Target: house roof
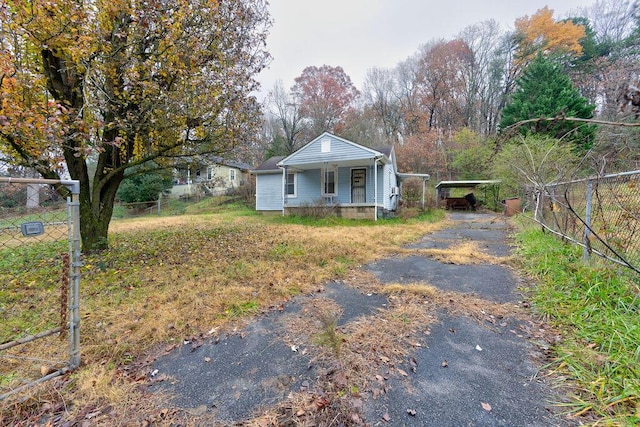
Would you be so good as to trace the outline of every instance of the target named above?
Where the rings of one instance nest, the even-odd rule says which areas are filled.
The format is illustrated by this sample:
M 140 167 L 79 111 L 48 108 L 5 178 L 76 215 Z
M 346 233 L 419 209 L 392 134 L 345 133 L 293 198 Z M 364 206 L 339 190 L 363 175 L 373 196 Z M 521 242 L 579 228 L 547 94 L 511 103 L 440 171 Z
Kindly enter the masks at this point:
M 264 173 L 268 173 L 279 172 L 281 171 L 277 165 L 281 160 L 285 158 L 285 156 L 273 156 L 265 161 L 256 168 L 251 171 L 255 174 Z
M 381 153 L 390 158 L 393 150 L 393 146 L 382 146 L 384 147 L 380 147 L 372 148 L 372 149 Z
M 290 167 L 301 170 L 318 168 L 327 163 L 331 163 L 335 165 L 344 164 L 366 166 L 374 159 L 379 160 L 386 164 L 395 163 L 392 158 L 393 148 L 392 146 L 376 149 L 367 147 L 334 135 L 328 132 L 325 132 L 314 139 L 295 152 L 284 158 L 278 164 L 278 166 Z M 334 141 L 338 143 L 337 148 L 335 150 L 328 144 L 328 150 L 324 152 L 324 141 Z

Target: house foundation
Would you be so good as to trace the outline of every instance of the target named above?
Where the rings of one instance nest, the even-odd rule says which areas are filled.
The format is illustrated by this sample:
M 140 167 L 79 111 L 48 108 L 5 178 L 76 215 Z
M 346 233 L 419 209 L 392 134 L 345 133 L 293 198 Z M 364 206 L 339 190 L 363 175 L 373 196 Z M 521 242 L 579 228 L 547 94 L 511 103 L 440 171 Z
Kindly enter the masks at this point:
M 327 215 L 331 215 L 342 218 L 353 219 L 366 219 L 375 220 L 375 207 L 371 205 L 367 206 L 347 206 L 337 205 L 339 206 L 322 207 L 316 209 L 323 209 L 323 213 Z M 309 209 L 315 209 L 308 207 L 286 207 L 284 211 L 285 215 L 310 215 Z

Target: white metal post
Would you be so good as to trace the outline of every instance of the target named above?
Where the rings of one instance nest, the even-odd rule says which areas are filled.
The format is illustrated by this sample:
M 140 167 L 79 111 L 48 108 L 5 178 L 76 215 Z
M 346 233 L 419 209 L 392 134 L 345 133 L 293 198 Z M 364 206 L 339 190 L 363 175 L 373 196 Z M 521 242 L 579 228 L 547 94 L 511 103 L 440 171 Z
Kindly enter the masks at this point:
M 71 312 L 69 325 L 70 339 L 70 354 L 69 365 L 70 369 L 76 369 L 80 364 L 80 334 L 79 330 L 80 322 L 79 308 L 80 300 L 79 290 L 80 280 L 81 254 L 80 221 L 79 209 L 80 205 L 79 200 L 79 184 L 69 188 L 72 192 L 71 200 L 69 204 L 69 214 L 72 224 L 70 232 L 70 240 L 71 264 L 70 297 L 69 306 Z
M 285 216 L 285 212 L 287 193 L 287 169 L 285 165 L 282 169 L 283 169 L 282 186 L 282 216 Z
M 374 220 L 377 221 L 378 217 L 377 211 L 378 205 L 378 186 L 377 169 L 378 159 L 374 157 L 374 163 L 373 161 L 374 171 Z

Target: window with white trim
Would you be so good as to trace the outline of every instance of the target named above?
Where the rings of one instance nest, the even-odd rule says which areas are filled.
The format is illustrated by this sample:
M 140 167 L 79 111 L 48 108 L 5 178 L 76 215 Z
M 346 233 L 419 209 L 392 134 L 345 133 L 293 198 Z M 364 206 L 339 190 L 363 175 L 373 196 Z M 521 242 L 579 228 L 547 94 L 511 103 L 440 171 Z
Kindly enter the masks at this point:
M 235 182 L 236 178 L 236 170 L 234 169 L 230 169 L 229 172 L 229 178 L 231 182 Z
M 286 195 L 289 197 L 295 197 L 296 195 L 296 174 L 289 171 L 286 175 L 286 183 L 285 187 Z
M 337 192 L 337 167 L 327 167 L 322 170 L 322 177 L 321 181 L 322 189 L 322 195 L 335 195 Z

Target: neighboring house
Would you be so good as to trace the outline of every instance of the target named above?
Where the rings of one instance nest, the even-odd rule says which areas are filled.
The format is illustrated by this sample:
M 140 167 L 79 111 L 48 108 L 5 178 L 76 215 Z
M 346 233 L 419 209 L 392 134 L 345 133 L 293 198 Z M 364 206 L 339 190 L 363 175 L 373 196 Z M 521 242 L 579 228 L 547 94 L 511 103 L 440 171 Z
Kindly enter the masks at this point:
M 294 213 L 301 208 L 318 205 L 332 206 L 338 216 L 353 218 L 365 218 L 376 219 L 397 209 L 399 194 L 396 160 L 393 146 L 376 149 L 368 148 L 326 132 L 289 156 L 270 158 L 252 172 L 256 177 L 256 211 L 280 211 L 284 214 Z
M 244 163 L 226 160 L 219 157 L 212 157 L 209 161 L 201 162 L 197 165 L 176 170 L 176 176 L 172 190 L 172 194 L 177 196 L 196 193 L 214 195 L 220 195 L 244 185 L 249 181 L 250 177 L 251 166 Z

